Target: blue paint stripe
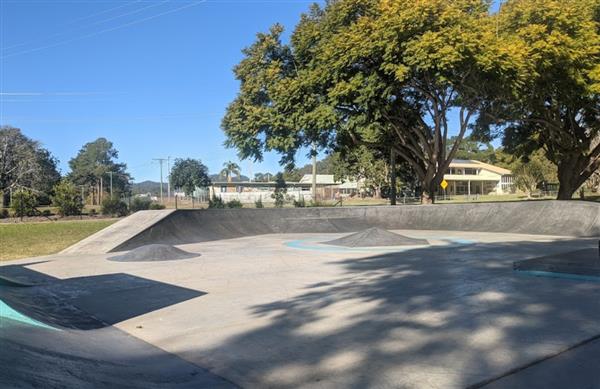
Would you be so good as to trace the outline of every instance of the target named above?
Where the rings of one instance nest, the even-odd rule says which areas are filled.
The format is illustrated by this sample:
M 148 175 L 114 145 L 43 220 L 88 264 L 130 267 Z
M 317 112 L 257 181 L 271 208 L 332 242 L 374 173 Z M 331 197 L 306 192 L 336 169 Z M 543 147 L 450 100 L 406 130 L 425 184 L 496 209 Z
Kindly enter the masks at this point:
M 593 276 L 573 274 L 565 273 L 561 273 L 545 271 L 521 270 L 514 269 L 516 272 L 525 276 L 546 277 L 553 278 L 574 280 L 581 281 L 585 281 L 600 282 L 600 276 Z
M 36 327 L 54 330 L 60 331 L 59 329 L 52 327 L 31 318 L 15 310 L 0 299 L 0 328 L 5 326 L 7 324 L 5 319 L 8 319 L 19 322 Z
M 427 247 L 431 247 L 422 245 L 403 246 L 385 247 L 381 246 L 367 247 L 359 247 L 355 248 L 339 246 L 326 245 L 322 244 L 323 240 L 322 236 L 317 238 L 307 238 L 285 242 L 284 245 L 291 248 L 305 250 L 327 252 L 333 252 L 337 253 L 342 252 L 402 252 Z M 425 237 L 417 239 L 443 240 L 456 245 L 466 245 L 478 243 L 476 241 L 444 237 L 445 238 L 437 238 Z

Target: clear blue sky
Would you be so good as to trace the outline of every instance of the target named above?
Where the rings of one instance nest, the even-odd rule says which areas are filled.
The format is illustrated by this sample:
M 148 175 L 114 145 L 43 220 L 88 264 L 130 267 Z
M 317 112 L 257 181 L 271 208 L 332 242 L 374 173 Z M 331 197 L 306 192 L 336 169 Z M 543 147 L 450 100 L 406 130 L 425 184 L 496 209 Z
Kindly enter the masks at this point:
M 237 159 L 235 150 L 224 148 L 220 121 L 228 104 L 236 95 L 238 86 L 231 69 L 242 58 L 241 49 L 253 42 L 256 33 L 279 21 L 290 31 L 312 1 L 294 0 L 107 0 L 0 0 L 0 124 L 18 127 L 27 135 L 43 143 L 59 160 L 63 173 L 68 172 L 68 162 L 85 143 L 102 136 L 112 140 L 120 153 L 120 160 L 127 163 L 136 181 L 159 180 L 158 165 L 151 159 L 166 156 L 200 158 L 212 172 L 218 172 L 224 161 Z M 253 165 L 252 172 L 279 171 L 278 155 L 266 155 L 264 163 Z M 249 162 L 241 161 L 242 173 L 249 174 Z M 304 155 L 299 155 L 299 166 L 307 162 Z

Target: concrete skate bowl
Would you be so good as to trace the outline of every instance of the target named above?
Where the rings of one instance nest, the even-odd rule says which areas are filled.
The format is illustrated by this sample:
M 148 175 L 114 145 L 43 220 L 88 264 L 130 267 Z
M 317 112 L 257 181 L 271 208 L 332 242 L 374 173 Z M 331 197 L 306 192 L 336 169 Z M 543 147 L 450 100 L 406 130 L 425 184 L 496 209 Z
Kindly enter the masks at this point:
M 415 206 L 273 209 L 199 210 L 178 210 L 110 250 L 112 252 L 129 250 L 149 244 L 185 244 L 277 233 L 334 233 L 355 232 L 374 227 L 390 230 L 434 230 L 514 233 L 576 237 L 600 237 L 600 204 L 582 202 L 533 201 L 529 202 L 514 202 Z

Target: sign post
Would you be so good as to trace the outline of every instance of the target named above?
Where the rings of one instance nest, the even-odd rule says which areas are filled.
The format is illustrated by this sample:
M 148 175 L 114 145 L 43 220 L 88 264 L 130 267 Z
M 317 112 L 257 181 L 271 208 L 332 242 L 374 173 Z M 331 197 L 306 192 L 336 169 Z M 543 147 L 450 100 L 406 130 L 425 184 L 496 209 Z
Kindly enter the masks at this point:
M 447 181 L 444 179 L 440 184 L 440 185 L 444 191 L 444 198 L 446 201 L 446 189 L 448 186 L 449 185 Z

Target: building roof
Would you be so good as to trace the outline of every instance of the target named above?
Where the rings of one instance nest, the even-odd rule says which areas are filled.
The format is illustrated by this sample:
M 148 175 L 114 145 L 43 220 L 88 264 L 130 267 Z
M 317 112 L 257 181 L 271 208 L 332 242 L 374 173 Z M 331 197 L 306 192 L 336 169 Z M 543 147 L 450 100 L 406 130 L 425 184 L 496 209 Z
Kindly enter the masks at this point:
M 324 174 L 316 174 L 317 184 L 326 185 L 331 185 L 340 184 L 340 182 L 336 182 L 334 178 L 334 175 Z M 306 174 L 300 179 L 299 183 L 312 183 L 312 174 Z
M 509 170 L 496 166 L 479 161 L 473 160 L 467 160 L 455 159 L 450 163 L 450 167 L 467 168 L 475 168 L 484 169 L 502 175 L 509 175 L 513 173 Z

